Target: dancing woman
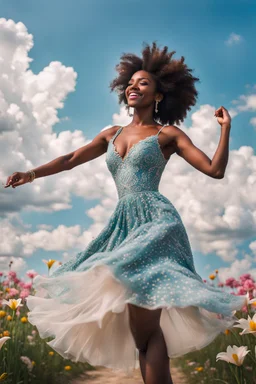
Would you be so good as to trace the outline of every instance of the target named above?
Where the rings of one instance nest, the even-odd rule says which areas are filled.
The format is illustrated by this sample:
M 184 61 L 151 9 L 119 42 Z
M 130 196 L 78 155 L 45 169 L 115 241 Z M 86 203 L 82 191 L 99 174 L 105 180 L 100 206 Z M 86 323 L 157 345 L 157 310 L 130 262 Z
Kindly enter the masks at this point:
M 29 321 L 36 326 L 42 338 L 54 337 L 48 344 L 65 358 L 125 371 L 129 375 L 138 364 L 145 384 L 172 384 L 169 363 L 169 358 L 181 356 L 191 351 L 202 348 L 212 342 L 219 333 L 232 326 L 236 320 L 233 311 L 238 310 L 246 303 L 246 296 L 234 296 L 210 285 L 206 285 L 196 271 L 188 237 L 180 216 L 175 207 L 158 189 L 162 174 L 171 156 L 177 154 L 199 171 L 212 178 L 220 179 L 224 177 L 227 163 L 231 119 L 227 110 L 222 106 L 216 110 L 214 115 L 221 126 L 221 133 L 218 146 L 212 159 L 194 145 L 189 137 L 175 125 L 183 121 L 190 107 L 194 105 L 198 94 L 194 83 L 200 79 L 192 76 L 191 71 L 184 62 L 184 57 L 177 61 L 172 58 L 175 51 L 169 52 L 166 46 L 161 50 L 154 41 L 151 48 L 147 43 L 142 50 L 142 58 L 130 53 L 122 55 L 120 63 L 116 67 L 118 75 L 111 83 L 110 88 L 118 92 L 120 102 L 134 109 L 132 120 L 127 126 L 116 126 L 103 130 L 87 145 L 28 172 L 15 172 L 7 178 L 6 186 L 16 187 L 38 178 L 69 170 L 106 153 L 106 164 L 113 177 L 118 193 L 118 202 L 108 222 L 96 238 L 89 243 L 85 249 L 60 266 L 48 277 L 38 275 L 33 282 L 37 294 L 28 296 L 27 300 Z

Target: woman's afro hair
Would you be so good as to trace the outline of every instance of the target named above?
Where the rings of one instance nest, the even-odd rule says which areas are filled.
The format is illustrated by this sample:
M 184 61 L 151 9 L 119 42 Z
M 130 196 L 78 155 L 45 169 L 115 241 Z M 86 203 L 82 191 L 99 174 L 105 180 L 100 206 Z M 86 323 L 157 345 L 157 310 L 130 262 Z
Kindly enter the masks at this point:
M 157 46 L 154 41 L 151 48 L 146 42 L 142 52 L 142 58 L 130 53 L 123 53 L 120 62 L 115 68 L 119 74 L 110 84 L 111 91 L 117 90 L 120 104 L 124 101 L 127 110 L 129 106 L 125 95 L 125 91 L 131 78 L 134 73 L 140 70 L 144 70 L 150 73 L 156 82 L 156 92 L 163 93 L 163 99 L 158 105 L 158 113 L 154 111 L 153 116 L 154 120 L 158 120 L 162 124 L 179 124 L 184 121 L 188 110 L 191 110 L 190 106 L 195 106 L 198 92 L 195 88 L 195 82 L 201 80 L 191 75 L 192 69 L 188 68 L 184 61 L 184 56 L 179 60 L 172 59 L 173 54 L 177 51 L 168 52 L 168 47 L 166 46 L 161 50 Z

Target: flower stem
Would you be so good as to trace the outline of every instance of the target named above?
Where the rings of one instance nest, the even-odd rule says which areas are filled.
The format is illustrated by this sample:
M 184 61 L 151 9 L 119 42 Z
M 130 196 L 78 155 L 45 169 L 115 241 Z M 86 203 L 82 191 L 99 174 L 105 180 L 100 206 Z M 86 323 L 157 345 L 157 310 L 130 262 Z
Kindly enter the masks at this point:
M 232 373 L 235 377 L 237 382 L 237 384 L 241 384 L 237 376 L 236 372 L 232 370 L 231 365 L 231 363 L 228 363 L 230 369 Z

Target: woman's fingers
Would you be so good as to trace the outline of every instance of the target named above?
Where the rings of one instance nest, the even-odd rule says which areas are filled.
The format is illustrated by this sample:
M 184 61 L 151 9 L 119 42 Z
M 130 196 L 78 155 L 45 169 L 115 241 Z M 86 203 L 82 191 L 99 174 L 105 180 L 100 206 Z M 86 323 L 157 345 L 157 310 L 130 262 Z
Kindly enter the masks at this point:
M 6 185 L 4 187 L 6 188 L 11 186 L 14 187 L 18 185 L 21 185 L 23 182 L 23 180 L 20 174 L 18 173 L 20 172 L 16 172 L 12 174 L 12 175 L 7 178 Z

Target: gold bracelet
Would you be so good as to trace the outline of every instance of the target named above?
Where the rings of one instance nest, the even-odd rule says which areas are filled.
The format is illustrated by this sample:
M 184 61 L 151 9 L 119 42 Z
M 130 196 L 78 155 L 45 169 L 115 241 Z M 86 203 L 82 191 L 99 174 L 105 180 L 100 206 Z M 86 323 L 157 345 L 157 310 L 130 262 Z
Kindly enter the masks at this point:
M 30 183 L 33 182 L 34 178 L 35 180 L 35 172 L 32 170 L 30 170 L 26 173 L 29 173 L 30 179 L 29 177 L 29 181 Z

